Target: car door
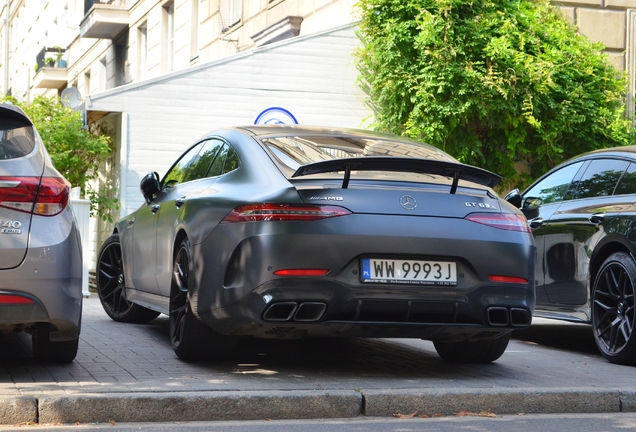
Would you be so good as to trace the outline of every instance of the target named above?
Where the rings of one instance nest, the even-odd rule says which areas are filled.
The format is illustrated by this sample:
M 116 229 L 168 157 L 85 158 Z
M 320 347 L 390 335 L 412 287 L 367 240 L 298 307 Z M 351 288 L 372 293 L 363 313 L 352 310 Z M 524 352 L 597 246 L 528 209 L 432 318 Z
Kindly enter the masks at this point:
M 157 270 L 157 230 L 158 214 L 164 206 L 165 201 L 174 197 L 170 194 L 174 186 L 180 182 L 186 170 L 196 158 L 204 143 L 202 142 L 197 144 L 184 153 L 171 168 L 162 181 L 162 189 L 151 202 L 145 205 L 137 211 L 134 220 L 134 229 L 133 234 L 134 252 L 132 258 L 132 278 L 134 287 L 139 290 L 155 294 L 159 293 L 156 276 Z
M 586 305 L 588 298 L 587 282 L 590 259 L 596 245 L 605 236 L 604 221 L 614 217 L 624 209 L 625 196 L 613 195 L 619 180 L 625 172 L 629 164 L 626 160 L 604 158 L 592 160 L 584 166 L 582 174 L 573 182 L 569 192 L 556 212 L 550 218 L 548 224 L 550 233 L 544 248 L 545 273 L 544 278 L 546 293 L 551 304 L 555 305 L 572 306 Z
M 537 263 L 535 269 L 536 297 L 538 305 L 550 303 L 545 289 L 546 279 L 545 249 L 550 247 L 552 243 L 559 240 L 559 236 L 553 234 L 549 223 L 551 218 L 558 210 L 567 194 L 573 180 L 585 162 L 577 162 L 563 167 L 556 171 L 550 173 L 523 193 L 521 208 L 527 219 L 532 231 L 537 249 Z
M 225 145 L 223 141 L 216 139 L 209 139 L 199 145 L 197 155 L 186 165 L 168 173 L 163 182 L 164 186 L 161 193 L 162 199 L 157 215 L 157 255 L 156 278 L 158 289 L 162 295 L 169 296 L 172 278 L 174 242 L 177 230 L 182 220 L 182 215 L 187 206 L 188 200 L 200 194 L 211 186 L 216 179 L 210 172 L 210 167 L 222 151 Z

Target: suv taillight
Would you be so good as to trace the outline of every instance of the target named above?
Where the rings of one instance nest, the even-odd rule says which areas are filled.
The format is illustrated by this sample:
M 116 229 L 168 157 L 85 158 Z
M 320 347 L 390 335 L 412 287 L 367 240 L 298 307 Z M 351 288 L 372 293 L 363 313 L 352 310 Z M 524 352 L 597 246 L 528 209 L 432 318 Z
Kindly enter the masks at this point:
M 63 211 L 68 202 L 70 190 L 70 184 L 63 178 L 43 177 L 40 182 L 40 177 L 0 177 L 0 206 L 24 212 L 45 216 L 53 216 Z

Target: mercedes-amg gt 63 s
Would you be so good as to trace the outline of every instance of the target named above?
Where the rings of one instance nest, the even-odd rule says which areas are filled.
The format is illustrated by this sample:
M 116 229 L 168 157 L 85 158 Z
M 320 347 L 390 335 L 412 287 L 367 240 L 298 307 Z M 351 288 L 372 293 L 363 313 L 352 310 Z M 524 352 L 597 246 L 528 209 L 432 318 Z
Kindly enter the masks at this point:
M 0 332 L 13 332 L 24 331 L 32 335 L 33 353 L 38 362 L 70 362 L 76 357 L 80 332 L 82 304 L 82 262 L 80 238 L 69 202 L 70 185 L 54 167 L 38 133 L 30 119 L 17 107 L 0 103 Z
M 599 150 L 581 155 L 558 166 L 543 176 L 521 194 L 516 189 L 505 197 L 526 214 L 533 233 L 538 251 L 536 274 L 537 316 L 591 324 L 597 347 L 609 362 L 636 366 L 636 145 Z
M 115 321 L 140 323 L 167 313 L 171 343 L 179 359 L 228 359 L 240 342 L 255 338 L 298 338 L 316 336 L 414 338 L 432 340 L 439 355 L 447 361 L 491 362 L 503 355 L 513 330 L 530 326 L 535 300 L 534 284 L 535 246 L 524 215 L 490 189 L 501 179 L 493 173 L 461 163 L 435 147 L 401 138 L 362 131 L 279 125 L 235 127 L 209 133 L 187 150 L 161 178 L 153 172 L 143 178 L 140 186 L 146 203 L 116 224 L 112 236 L 102 245 L 97 264 L 97 289 L 105 311 Z

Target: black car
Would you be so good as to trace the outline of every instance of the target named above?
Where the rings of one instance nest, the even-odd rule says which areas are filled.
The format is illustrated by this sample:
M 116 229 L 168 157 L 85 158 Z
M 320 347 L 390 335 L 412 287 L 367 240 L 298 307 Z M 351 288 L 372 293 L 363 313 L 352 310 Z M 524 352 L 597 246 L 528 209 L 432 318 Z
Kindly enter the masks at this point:
M 636 145 L 595 151 L 574 158 L 553 169 L 535 182 L 522 194 L 512 190 L 505 199 L 520 207 L 528 219 L 535 239 L 538 255 L 535 279 L 537 302 L 535 316 L 592 324 L 595 341 L 603 356 L 611 362 L 621 364 L 636 364 L 636 338 L 633 333 L 636 319 L 634 290 L 636 279 Z
M 490 189 L 501 179 L 485 170 L 463 164 L 433 146 L 373 132 L 292 126 L 248 126 L 218 130 L 203 137 L 183 154 L 161 180 L 152 172 L 140 182 L 146 204 L 117 223 L 113 235 L 105 242 L 97 259 L 97 287 L 104 309 L 115 321 L 144 322 L 162 313 L 169 315 L 171 343 L 180 359 L 224 358 L 232 354 L 239 340 L 246 336 L 265 338 L 298 338 L 311 336 L 420 338 L 433 340 L 438 353 L 446 360 L 492 362 L 503 354 L 513 329 L 529 327 L 534 306 L 534 272 L 536 249 L 524 215 Z

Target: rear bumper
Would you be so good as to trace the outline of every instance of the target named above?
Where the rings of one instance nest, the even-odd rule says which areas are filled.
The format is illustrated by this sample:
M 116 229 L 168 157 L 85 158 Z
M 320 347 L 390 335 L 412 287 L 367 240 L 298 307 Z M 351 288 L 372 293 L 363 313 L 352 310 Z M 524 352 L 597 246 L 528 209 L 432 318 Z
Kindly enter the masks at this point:
M 217 227 L 209 238 L 193 247 L 194 271 L 198 287 L 191 299 L 195 311 L 204 322 L 220 333 L 266 337 L 334 336 L 411 337 L 440 340 L 490 337 L 530 325 L 535 302 L 534 283 L 535 247 L 530 234 L 499 230 L 461 219 L 363 215 L 353 215 L 308 223 L 262 223 L 224 224 Z M 456 286 L 363 283 L 360 278 L 360 260 L 364 257 L 407 259 L 451 260 L 457 263 L 458 282 Z M 324 277 L 280 277 L 273 274 L 277 269 L 330 269 Z M 527 283 L 493 283 L 487 275 L 505 275 L 526 278 Z
M 31 231 L 31 244 L 21 265 L 13 269 L 0 271 L 0 293 L 22 296 L 32 299 L 33 303 L 16 305 L 10 304 L 0 305 L 0 330 L 9 330 L 25 328 L 37 323 L 50 323 L 56 328 L 51 331 L 51 340 L 70 340 L 78 337 L 82 310 L 82 259 L 79 235 L 72 218 L 69 212 L 70 218 L 59 228 L 51 229 L 43 224 L 40 228 L 34 219 Z
M 423 288 L 401 287 L 366 287 L 362 289 L 342 284 L 336 281 L 308 279 L 302 280 L 273 280 L 256 289 L 238 303 L 200 315 L 203 321 L 218 332 L 226 334 L 249 335 L 267 338 L 295 338 L 309 336 L 323 336 L 417 338 L 436 340 L 463 340 L 488 338 L 522 328 L 526 328 L 531 324 L 534 295 L 530 287 L 521 285 L 509 286 L 488 285 L 475 287 L 460 293 L 448 288 L 429 287 Z

